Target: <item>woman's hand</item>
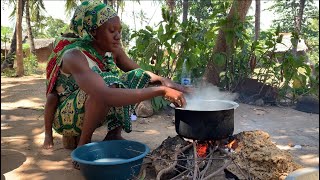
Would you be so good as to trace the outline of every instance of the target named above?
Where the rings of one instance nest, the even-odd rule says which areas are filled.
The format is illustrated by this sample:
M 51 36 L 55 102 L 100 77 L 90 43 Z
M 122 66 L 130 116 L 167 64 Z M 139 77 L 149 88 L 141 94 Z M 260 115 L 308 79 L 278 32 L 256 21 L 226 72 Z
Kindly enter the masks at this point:
M 164 98 L 172 103 L 177 107 L 185 107 L 186 105 L 186 101 L 182 92 L 176 90 L 168 87 L 164 87 Z
M 191 93 L 192 91 L 192 89 L 188 87 L 183 86 L 179 84 L 175 83 L 171 80 L 167 78 L 162 77 L 160 80 L 161 84 L 164 86 L 180 91 L 184 93 Z
M 171 88 L 184 93 L 191 93 L 193 92 L 192 88 L 186 87 L 179 84 L 175 83 L 171 80 L 170 79 L 159 76 L 149 71 L 146 71 L 147 74 L 151 77 L 150 82 L 153 83 L 160 82 L 163 86 Z

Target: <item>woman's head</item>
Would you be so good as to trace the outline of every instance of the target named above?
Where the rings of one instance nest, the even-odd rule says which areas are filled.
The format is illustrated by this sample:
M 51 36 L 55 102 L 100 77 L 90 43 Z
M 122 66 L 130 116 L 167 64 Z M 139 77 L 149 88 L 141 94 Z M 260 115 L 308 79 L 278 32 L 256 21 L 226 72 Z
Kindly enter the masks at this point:
M 96 0 L 94 1 L 84 1 L 77 7 L 73 17 L 71 20 L 70 29 L 74 31 L 74 32 L 82 37 L 86 34 L 92 36 L 99 45 L 109 50 L 120 45 L 121 22 L 115 11 L 112 7 L 101 2 L 101 1 Z

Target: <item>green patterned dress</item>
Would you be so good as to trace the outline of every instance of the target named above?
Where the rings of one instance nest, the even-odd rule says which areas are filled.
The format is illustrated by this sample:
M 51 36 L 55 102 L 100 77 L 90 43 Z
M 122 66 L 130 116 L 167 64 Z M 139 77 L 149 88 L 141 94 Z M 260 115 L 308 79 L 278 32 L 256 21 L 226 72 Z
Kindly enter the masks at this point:
M 87 97 L 86 93 L 79 88 L 72 75 L 64 73 L 58 68 L 60 70 L 56 70 L 56 79 L 53 81 L 48 81 L 50 85 L 54 82 L 52 89 L 54 89 L 58 92 L 59 100 L 59 104 L 54 118 L 53 127 L 56 132 L 65 136 L 79 136 L 81 133 L 85 111 L 84 105 Z M 117 88 L 138 89 L 146 87 L 150 81 L 150 77 L 146 72 L 141 69 L 137 69 L 124 73 L 120 77 L 120 71 L 114 62 L 112 53 L 106 53 L 105 57 L 100 56 L 94 49 L 89 46 L 74 46 L 69 46 L 68 50 L 75 48 L 80 50 L 85 56 L 91 69 L 102 77 L 107 85 L 116 85 Z M 109 131 L 121 126 L 125 132 L 131 132 L 131 115 L 134 111 L 134 105 L 118 107 L 111 107 L 108 113 L 102 123 L 107 125 Z M 61 66 L 61 62 L 57 61 L 57 65 Z M 53 78 L 48 78 L 48 73 L 47 77 L 49 80 Z M 63 57 L 60 54 L 59 58 Z M 53 72 L 53 67 L 50 72 Z M 50 77 L 55 77 L 51 75 Z

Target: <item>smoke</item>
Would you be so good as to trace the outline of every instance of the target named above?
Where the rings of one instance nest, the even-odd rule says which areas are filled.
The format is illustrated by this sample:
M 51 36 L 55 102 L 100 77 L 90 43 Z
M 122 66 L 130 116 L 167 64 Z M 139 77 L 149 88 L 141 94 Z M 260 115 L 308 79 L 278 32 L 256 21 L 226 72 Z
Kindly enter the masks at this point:
M 196 87 L 192 93 L 185 96 L 187 103 L 187 107 L 186 105 L 185 109 L 196 110 L 220 110 L 234 106 L 232 104 L 224 102 L 219 102 L 218 101 L 212 102 L 209 101 L 213 100 L 218 100 L 233 101 L 238 97 L 238 93 L 233 93 L 226 91 L 220 91 L 218 87 L 210 84 L 204 84 L 202 83 L 200 87 Z
M 203 100 L 225 100 L 234 101 L 238 96 L 238 94 L 237 93 L 233 93 L 226 91 L 220 91 L 218 87 L 210 84 L 205 84 L 207 85 L 201 85 L 201 87 L 197 87 L 193 89 L 195 90 L 190 94 L 186 95 L 186 99 L 188 103 L 188 101 Z

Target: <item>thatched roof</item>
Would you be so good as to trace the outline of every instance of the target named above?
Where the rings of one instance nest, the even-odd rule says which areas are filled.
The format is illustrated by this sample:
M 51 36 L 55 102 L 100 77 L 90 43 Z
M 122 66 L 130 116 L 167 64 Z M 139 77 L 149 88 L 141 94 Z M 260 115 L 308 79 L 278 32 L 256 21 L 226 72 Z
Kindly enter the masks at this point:
M 279 33 L 283 35 L 283 38 L 281 43 L 277 43 L 276 46 L 276 51 L 274 52 L 285 52 L 289 50 L 289 48 L 293 48 L 290 46 L 292 46 L 291 39 L 292 34 L 290 33 Z M 300 39 L 299 43 L 298 41 L 297 51 L 307 51 L 308 49 L 308 47 L 306 45 L 304 40 L 302 39 Z
M 48 46 L 52 43 L 53 43 L 55 39 L 53 38 L 49 38 L 51 39 L 34 39 L 35 47 L 37 49 L 43 48 Z M 1 41 L 1 49 L 4 49 L 9 50 L 10 48 L 10 43 L 7 43 L 5 48 L 3 41 L 2 43 Z

